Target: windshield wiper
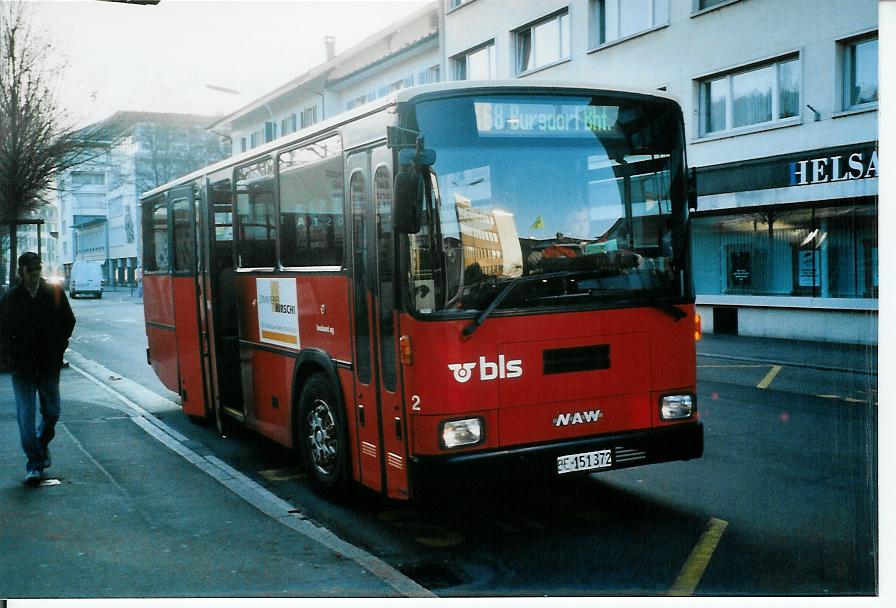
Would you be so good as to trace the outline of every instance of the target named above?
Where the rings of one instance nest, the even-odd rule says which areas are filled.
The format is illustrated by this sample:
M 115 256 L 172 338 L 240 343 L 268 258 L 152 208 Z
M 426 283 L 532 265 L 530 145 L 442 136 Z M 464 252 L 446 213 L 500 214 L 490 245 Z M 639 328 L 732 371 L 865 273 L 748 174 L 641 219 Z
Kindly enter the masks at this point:
M 559 272 L 515 277 L 508 283 L 503 288 L 473 322 L 462 330 L 462 339 L 469 339 L 472 335 L 511 292 L 518 285 L 531 282 L 575 274 L 567 271 Z

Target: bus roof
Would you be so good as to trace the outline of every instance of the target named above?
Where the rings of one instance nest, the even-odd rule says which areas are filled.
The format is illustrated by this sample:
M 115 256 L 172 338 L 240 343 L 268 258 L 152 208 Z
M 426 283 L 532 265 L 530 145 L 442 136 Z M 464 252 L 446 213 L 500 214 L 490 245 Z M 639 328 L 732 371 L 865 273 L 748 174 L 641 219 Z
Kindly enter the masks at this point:
M 598 92 L 632 94 L 678 102 L 676 98 L 662 91 L 627 88 L 615 86 L 600 86 L 578 82 L 556 81 L 482 80 L 478 81 L 454 81 L 414 86 L 398 90 L 370 103 L 336 115 L 320 122 L 237 155 L 231 156 L 149 190 L 140 196 L 142 200 L 180 185 L 188 183 L 204 175 L 246 162 L 270 152 L 303 140 L 316 133 L 324 133 L 359 118 L 374 114 L 396 104 L 410 101 L 416 97 L 428 94 L 470 91 L 494 92 L 518 90 L 543 90 L 547 92 Z

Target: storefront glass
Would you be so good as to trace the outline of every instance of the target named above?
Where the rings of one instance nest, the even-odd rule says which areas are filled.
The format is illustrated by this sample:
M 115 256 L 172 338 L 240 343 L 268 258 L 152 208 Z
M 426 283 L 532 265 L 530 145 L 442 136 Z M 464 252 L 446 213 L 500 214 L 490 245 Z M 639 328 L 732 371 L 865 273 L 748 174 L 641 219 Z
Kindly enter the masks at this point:
M 792 209 L 782 207 L 715 216 L 694 217 L 692 222 L 695 293 L 699 295 L 755 295 L 860 298 L 876 298 L 878 293 L 877 209 L 874 204 Z

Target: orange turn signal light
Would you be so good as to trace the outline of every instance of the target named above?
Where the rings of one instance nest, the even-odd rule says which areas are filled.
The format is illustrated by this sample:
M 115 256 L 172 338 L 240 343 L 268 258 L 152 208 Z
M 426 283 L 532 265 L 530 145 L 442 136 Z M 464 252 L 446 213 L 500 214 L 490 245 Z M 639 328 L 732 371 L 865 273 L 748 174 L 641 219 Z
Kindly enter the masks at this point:
M 694 335 L 695 341 L 699 341 L 702 336 L 702 330 L 701 317 L 699 314 L 695 314 L 695 330 Z
M 410 337 L 406 335 L 402 335 L 399 340 L 399 347 L 401 364 L 410 366 L 412 363 L 412 356 L 411 341 Z

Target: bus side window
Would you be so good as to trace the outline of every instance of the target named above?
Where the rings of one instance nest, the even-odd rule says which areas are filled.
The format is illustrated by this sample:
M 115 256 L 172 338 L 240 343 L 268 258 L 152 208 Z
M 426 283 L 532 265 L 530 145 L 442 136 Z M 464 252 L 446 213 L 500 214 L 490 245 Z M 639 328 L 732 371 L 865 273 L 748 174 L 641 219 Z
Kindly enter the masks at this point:
M 173 223 L 174 249 L 174 271 L 179 272 L 186 272 L 193 271 L 196 263 L 195 248 L 195 234 L 193 229 L 192 218 L 193 210 L 188 199 L 180 198 L 172 201 L 171 207 Z
M 274 267 L 276 263 L 276 238 L 277 234 L 274 199 L 273 160 L 269 157 L 263 160 L 236 170 L 238 230 L 236 236 L 236 247 L 238 263 L 241 268 Z
M 168 248 L 167 205 L 165 195 L 163 194 L 143 202 L 142 209 L 143 216 L 144 246 L 144 271 L 149 272 L 166 272 L 168 268 Z
M 227 178 L 213 183 L 210 188 L 209 203 L 212 207 L 214 230 L 214 259 L 217 271 L 233 268 L 233 217 L 231 199 L 231 180 Z
M 344 193 L 343 189 L 344 173 L 340 138 L 334 136 L 284 153 L 279 157 L 280 185 L 280 215 L 281 237 L 280 253 L 282 266 L 289 267 L 338 266 L 343 265 L 345 242 Z

